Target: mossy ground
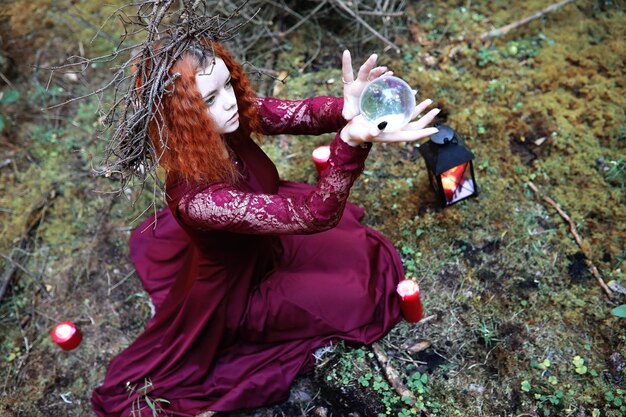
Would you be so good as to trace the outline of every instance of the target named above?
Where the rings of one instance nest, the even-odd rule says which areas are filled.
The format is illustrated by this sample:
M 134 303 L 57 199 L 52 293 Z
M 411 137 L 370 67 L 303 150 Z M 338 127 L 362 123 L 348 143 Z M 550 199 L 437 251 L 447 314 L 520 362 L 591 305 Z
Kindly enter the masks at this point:
M 439 121 L 456 128 L 476 155 L 475 168 L 481 195 L 445 209 L 438 207 L 416 148 L 410 145 L 375 146 L 350 199 L 366 209 L 365 223 L 386 235 L 401 252 L 407 275 L 419 281 L 426 315 L 436 316 L 425 324 L 401 323 L 380 343 L 420 402 L 413 410 L 390 388 L 370 349 L 339 346 L 322 359 L 315 375 L 298 382 L 317 395 L 303 395 L 279 406 L 236 415 L 312 415 L 324 406 L 337 416 L 352 411 L 388 415 L 472 416 L 626 416 L 624 361 L 626 354 L 625 321 L 609 314 L 612 308 L 625 302 L 622 293 L 609 302 L 588 270 L 581 252 L 563 219 L 526 186 L 532 180 L 571 216 L 604 280 L 626 285 L 624 258 L 626 254 L 626 87 L 626 19 L 623 2 L 576 2 L 488 43 L 476 41 L 480 32 L 505 25 L 546 6 L 542 1 L 511 5 L 507 2 L 421 3 L 409 6 L 408 36 L 396 40 L 402 53 L 382 53 L 381 60 L 443 109 Z M 102 378 L 108 361 L 135 338 L 150 317 L 150 306 L 128 260 L 127 237 L 151 199 L 147 192 L 133 206 L 123 196 L 113 200 L 106 193 L 118 184 L 90 176 L 91 158 L 102 146 L 94 136 L 98 123 L 96 99 L 43 114 L 34 110 L 79 88 L 57 75 L 46 93 L 46 74 L 33 72 L 33 77 L 13 74 L 13 84 L 3 86 L 2 114 L 6 124 L 0 134 L 0 252 L 7 257 L 18 243 L 27 214 L 48 194 L 42 221 L 22 258 L 25 271 L 18 271 L 0 303 L 0 380 L 2 384 L 0 416 L 90 416 L 89 395 Z M 298 72 L 307 48 L 307 33 L 302 33 L 277 59 L 275 69 L 289 71 L 288 83 L 275 85 L 275 94 L 287 98 L 340 94 L 339 50 L 334 62 L 317 62 Z M 50 48 L 59 55 L 74 48 L 63 31 L 72 15 L 95 16 L 94 8 L 72 6 L 63 21 L 57 12 L 65 3 L 38 2 L 49 37 L 30 27 L 37 21 L 13 15 L 10 25 L 15 36 L 23 36 L 32 52 Z M 263 145 L 284 178 L 314 183 L 316 179 L 309 152 L 332 137 L 268 137 Z M 81 347 L 71 352 L 60 351 L 48 337 L 53 324 L 66 318 L 78 322 L 85 336 Z M 408 354 L 406 348 L 419 339 L 428 339 L 433 345 L 422 353 Z M 110 70 L 104 65 L 91 72 L 94 79 Z M 55 63 L 60 57 L 42 53 L 41 60 Z M 19 101 L 10 100 L 9 89 L 19 91 Z M 89 39 L 94 35 L 78 32 L 73 39 Z M 4 259 L 3 272 L 11 265 Z

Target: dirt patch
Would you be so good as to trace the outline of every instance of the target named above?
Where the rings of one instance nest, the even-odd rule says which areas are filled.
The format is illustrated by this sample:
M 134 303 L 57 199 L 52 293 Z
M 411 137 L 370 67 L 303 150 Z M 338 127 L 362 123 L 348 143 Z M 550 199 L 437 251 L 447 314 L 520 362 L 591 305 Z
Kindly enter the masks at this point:
M 509 137 L 510 148 L 513 154 L 517 155 L 524 165 L 530 165 L 549 148 L 551 135 L 556 129 L 542 114 L 531 114 L 529 115 L 524 115 L 515 121 L 517 125 L 513 127 L 513 133 Z
M 587 282 L 591 280 L 592 276 L 587 265 L 585 255 L 581 252 L 577 252 L 573 255 L 568 255 L 567 258 L 569 262 L 568 269 L 568 273 L 570 278 L 574 283 L 579 284 Z

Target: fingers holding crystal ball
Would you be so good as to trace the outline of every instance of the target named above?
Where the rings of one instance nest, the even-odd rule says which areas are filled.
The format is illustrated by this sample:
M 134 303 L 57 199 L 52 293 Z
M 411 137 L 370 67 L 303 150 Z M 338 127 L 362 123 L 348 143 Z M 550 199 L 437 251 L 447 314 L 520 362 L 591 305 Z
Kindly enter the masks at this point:
M 361 113 L 366 120 L 378 126 L 381 122 L 387 122 L 385 129 L 386 132 L 393 132 L 401 129 L 410 122 L 416 106 L 415 93 L 407 83 L 398 77 L 390 76 L 382 76 L 370 82 L 364 89 L 361 95 L 359 104 Z

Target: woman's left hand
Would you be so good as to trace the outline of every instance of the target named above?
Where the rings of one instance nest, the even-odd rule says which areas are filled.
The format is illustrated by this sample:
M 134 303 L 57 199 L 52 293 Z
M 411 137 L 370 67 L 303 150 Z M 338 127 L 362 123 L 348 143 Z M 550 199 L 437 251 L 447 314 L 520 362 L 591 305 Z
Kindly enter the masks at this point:
M 365 142 L 391 143 L 394 142 L 412 142 L 432 135 L 438 132 L 437 128 L 428 126 L 441 110 L 436 108 L 430 111 L 419 119 L 409 123 L 399 130 L 391 132 L 385 132 L 384 130 L 386 123 L 377 126 L 366 120 L 362 115 L 358 115 L 348 122 L 346 126 L 341 130 L 340 135 L 341 139 L 351 146 L 358 146 Z M 415 107 L 412 117 L 413 120 L 428 107 L 432 104 L 432 100 L 428 99 L 422 102 Z
M 342 81 L 344 85 L 343 93 L 344 97 L 344 105 L 342 115 L 347 122 L 351 120 L 360 113 L 359 106 L 359 101 L 361 94 L 368 83 L 378 77 L 385 75 L 392 75 L 393 73 L 384 66 L 380 66 L 376 67 L 377 55 L 373 54 L 366 60 L 360 68 L 356 80 L 354 77 L 350 52 L 345 50 L 342 57 Z

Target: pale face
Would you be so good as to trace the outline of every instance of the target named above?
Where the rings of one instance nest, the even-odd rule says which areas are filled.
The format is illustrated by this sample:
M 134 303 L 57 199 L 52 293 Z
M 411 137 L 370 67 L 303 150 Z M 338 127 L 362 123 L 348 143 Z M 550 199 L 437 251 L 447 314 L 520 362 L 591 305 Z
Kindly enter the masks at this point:
M 210 116 L 218 128 L 219 133 L 230 133 L 235 131 L 239 126 L 239 121 L 238 108 L 235 93 L 231 81 L 230 73 L 224 62 L 221 58 L 210 59 L 207 66 L 196 74 L 196 84 L 204 100 Z

